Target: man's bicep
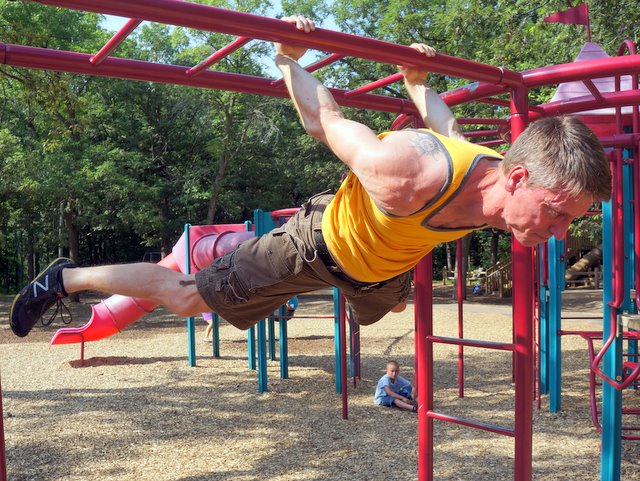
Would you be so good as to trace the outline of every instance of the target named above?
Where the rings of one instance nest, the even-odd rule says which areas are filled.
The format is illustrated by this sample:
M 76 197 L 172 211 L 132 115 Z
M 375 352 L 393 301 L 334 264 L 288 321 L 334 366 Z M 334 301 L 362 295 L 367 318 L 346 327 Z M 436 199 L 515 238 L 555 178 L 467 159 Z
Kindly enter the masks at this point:
M 381 148 L 382 142 L 372 130 L 363 124 L 343 118 L 339 119 L 337 118 L 328 125 L 325 125 L 325 142 L 328 146 L 338 158 L 353 170 L 357 170 L 358 164 L 376 152 Z

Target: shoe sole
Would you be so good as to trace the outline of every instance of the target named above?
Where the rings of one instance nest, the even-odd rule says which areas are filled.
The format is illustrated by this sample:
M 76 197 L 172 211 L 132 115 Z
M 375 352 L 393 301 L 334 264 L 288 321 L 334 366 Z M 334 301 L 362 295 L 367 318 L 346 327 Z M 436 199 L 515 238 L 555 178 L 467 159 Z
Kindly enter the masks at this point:
M 61 260 L 66 260 L 70 263 L 74 263 L 71 259 L 64 257 L 59 257 L 50 263 L 46 268 L 42 270 L 36 278 L 27 284 L 24 289 L 19 292 L 14 298 L 11 306 L 10 315 L 10 326 L 13 332 L 19 337 L 25 337 L 30 331 L 30 330 L 24 333 L 19 333 L 14 330 L 13 317 L 14 308 L 17 302 L 22 295 L 24 290 L 29 288 L 32 284 L 42 278 L 45 273 L 54 265 Z

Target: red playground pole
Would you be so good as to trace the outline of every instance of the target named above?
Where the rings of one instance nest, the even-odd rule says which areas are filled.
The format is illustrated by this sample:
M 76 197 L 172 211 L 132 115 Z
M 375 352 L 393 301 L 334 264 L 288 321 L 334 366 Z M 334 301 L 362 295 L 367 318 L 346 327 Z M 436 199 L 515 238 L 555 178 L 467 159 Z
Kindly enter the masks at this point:
M 532 481 L 532 418 L 533 396 L 533 318 L 532 313 L 533 275 L 531 271 L 532 259 L 532 249 L 523 246 L 514 239 L 512 246 L 513 296 L 513 306 L 515 358 L 514 370 L 515 378 L 515 442 L 514 481 Z M 527 106 L 527 89 L 523 87 L 513 90 L 511 100 L 512 118 L 511 116 L 512 135 L 513 141 L 525 129 L 528 123 Z
M 0 382 L 0 481 L 7 481 L 6 452 L 5 445 L 4 430 L 3 417 L 2 398 L 1 379 Z
M 432 282 L 432 255 L 428 254 L 417 265 L 414 272 L 414 298 L 416 350 L 417 363 L 418 409 L 418 481 L 433 481 L 434 458 L 433 433 L 433 419 L 427 415 L 433 410 L 433 346 L 431 342 L 427 342 L 427 336 L 433 335 Z

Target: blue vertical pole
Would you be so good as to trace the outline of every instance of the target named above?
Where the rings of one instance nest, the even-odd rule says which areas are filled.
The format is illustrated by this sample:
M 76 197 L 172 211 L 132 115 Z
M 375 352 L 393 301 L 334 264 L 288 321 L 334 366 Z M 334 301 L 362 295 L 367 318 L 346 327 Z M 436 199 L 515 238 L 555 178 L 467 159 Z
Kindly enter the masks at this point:
M 564 256 L 565 248 L 564 241 L 551 237 L 548 242 L 549 274 L 549 304 L 548 308 L 549 314 L 548 346 L 549 392 L 550 412 L 558 412 L 561 408 L 562 361 L 561 342 L 561 337 L 558 333 L 561 329 L 561 294 L 564 286 L 565 262 Z
M 212 334 L 213 338 L 213 356 L 219 359 L 220 355 L 220 347 L 219 324 L 219 316 L 217 313 L 213 313 L 213 317 L 212 321 L 213 325 L 213 330 Z
M 276 360 L 275 345 L 275 320 L 271 315 L 268 320 L 268 338 L 269 358 L 272 362 Z M 282 322 L 281 318 L 279 321 Z
M 255 332 L 256 330 L 254 325 L 247 330 L 248 341 L 247 345 L 248 357 L 248 368 L 252 370 L 257 370 L 256 359 L 256 337 Z
M 631 292 L 634 288 L 635 284 L 635 267 L 634 234 L 634 213 L 635 205 L 633 201 L 633 166 L 626 163 L 623 167 L 623 176 L 625 188 L 623 195 L 623 201 L 625 206 L 624 215 L 624 232 L 625 272 L 624 276 L 625 282 L 625 293 Z M 634 300 L 629 295 L 625 295 L 621 309 L 631 314 L 637 314 L 637 307 Z M 638 354 L 638 344 L 637 340 L 627 340 L 627 354 Z M 625 149 L 625 158 L 628 157 L 629 151 Z M 629 359 L 634 360 L 639 360 L 634 356 L 630 356 Z M 630 389 L 637 389 L 637 386 L 632 385 Z
M 601 481 L 620 481 L 621 427 L 622 393 L 606 382 L 602 382 L 602 408 L 601 459 Z M 602 202 L 603 228 L 603 334 L 605 340 L 610 334 L 610 309 L 609 304 L 612 300 L 612 281 L 613 271 L 612 260 L 613 254 L 612 221 L 613 211 L 612 202 Z M 603 359 L 603 372 L 612 379 L 616 379 L 617 374 L 621 372 L 621 343 L 619 339 L 613 342 Z
M 188 342 L 188 362 L 190 367 L 196 367 L 195 337 L 195 317 L 188 317 L 187 320 Z M 190 224 L 185 224 L 184 227 L 186 251 L 185 274 L 190 274 L 190 245 L 189 232 Z
M 539 345 L 540 361 L 539 365 L 540 375 L 540 394 L 549 394 L 549 362 L 548 358 L 549 354 L 549 290 L 548 285 L 544 283 L 544 270 L 549 264 L 549 256 L 543 256 L 542 252 L 545 246 L 541 244 L 538 248 L 539 269 L 540 273 L 539 282 L 540 287 L 539 292 L 539 304 L 540 308 L 539 329 Z M 544 266 L 545 261 L 547 265 Z
M 340 339 L 340 292 L 338 288 L 334 287 L 333 290 L 334 312 L 334 338 L 335 358 L 336 392 L 340 395 L 342 392 L 342 386 L 341 359 L 340 354 L 341 350 Z
M 267 392 L 268 389 L 267 384 L 267 362 L 266 339 L 266 321 L 264 320 L 259 321 L 257 325 L 258 360 L 258 390 L 260 393 Z
M 288 379 L 288 335 L 287 331 L 288 323 L 288 319 L 286 319 L 282 316 L 286 316 L 286 310 L 284 305 L 279 308 L 279 313 L 281 317 L 279 323 L 279 341 L 280 363 L 280 375 L 281 379 Z

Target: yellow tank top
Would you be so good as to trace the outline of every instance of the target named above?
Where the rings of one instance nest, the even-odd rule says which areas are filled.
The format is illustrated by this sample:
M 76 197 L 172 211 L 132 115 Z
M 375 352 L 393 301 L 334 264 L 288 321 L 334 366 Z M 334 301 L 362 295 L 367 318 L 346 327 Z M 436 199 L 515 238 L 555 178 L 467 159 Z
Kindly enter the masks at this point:
M 454 198 L 480 160 L 484 158 L 499 160 L 501 156 L 489 148 L 448 138 L 426 129 L 420 129 L 426 135 L 430 135 L 447 153 L 449 165 L 449 175 L 438 195 L 417 212 L 408 216 L 399 217 L 382 211 L 369 196 L 356 176 L 351 171 L 323 214 L 322 223 L 323 237 L 333 257 L 354 279 L 364 282 L 377 282 L 391 278 L 411 269 L 439 243 L 451 241 L 462 237 L 475 229 L 438 229 L 427 226 L 428 220 Z M 382 138 L 395 132 L 385 132 L 378 136 Z

